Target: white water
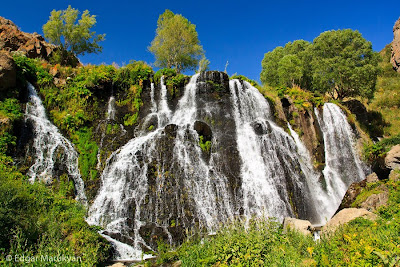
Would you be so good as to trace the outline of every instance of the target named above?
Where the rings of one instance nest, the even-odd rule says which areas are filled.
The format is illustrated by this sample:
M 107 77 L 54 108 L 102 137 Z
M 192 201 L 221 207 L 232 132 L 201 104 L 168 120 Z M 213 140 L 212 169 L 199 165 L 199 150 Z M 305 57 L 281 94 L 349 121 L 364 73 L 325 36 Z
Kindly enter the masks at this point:
M 115 116 L 116 112 L 115 107 L 115 97 L 113 96 L 111 96 L 108 103 L 107 116 L 107 120 L 115 120 Z
M 116 259 L 141 259 L 143 247 L 151 249 L 141 236 L 141 228 L 150 222 L 164 232 L 168 237 L 169 242 L 173 244 L 172 235 L 168 229 L 170 219 L 176 220 L 176 224 L 186 225 L 187 214 L 184 206 L 186 202 L 193 206 L 193 217 L 197 219 L 198 226 L 212 232 L 216 230 L 221 222 L 225 222 L 239 213 L 237 207 L 242 208 L 244 216 L 249 219 L 253 216 L 267 216 L 281 219 L 286 216 L 294 216 L 299 212 L 315 223 L 322 223 L 331 217 L 337 208 L 349 184 L 363 178 L 362 166 L 354 150 L 354 137 L 344 115 L 335 104 L 325 104 L 322 117 L 316 112 L 324 136 L 326 159 L 326 167 L 323 173 L 325 178 L 313 168 L 310 155 L 298 136 L 288 124 L 290 135 L 272 121 L 269 105 L 259 91 L 246 82 L 242 83 L 237 80 L 230 81 L 232 111 L 227 110 L 226 118 L 232 115 L 236 126 L 237 147 L 241 161 L 241 187 L 238 199 L 231 199 L 228 188 L 229 183 L 217 164 L 218 152 L 211 149 L 209 161 L 204 161 L 201 150 L 197 142 L 199 137 L 193 126 L 198 116 L 196 75 L 191 78 L 174 112 L 168 107 L 167 90 L 162 77 L 158 101 L 155 101 L 154 85 L 151 86 L 151 102 L 150 113 L 143 121 L 150 122 L 156 115 L 157 127 L 150 132 L 144 126 L 137 136 L 110 156 L 101 177 L 102 183 L 97 196 L 89 210 L 88 223 L 104 227 L 103 235 L 111 242 L 117 251 Z M 169 159 L 159 148 L 169 147 L 164 143 L 167 130 L 171 123 L 175 125 L 175 137 L 167 139 L 173 149 Z M 157 166 L 157 176 L 150 186 L 151 169 Z M 173 208 L 177 218 L 166 218 L 164 213 Z M 171 182 L 175 184 L 176 192 L 169 192 L 167 188 Z M 213 136 L 212 144 L 218 143 L 218 137 Z M 206 107 L 203 113 L 212 114 Z M 293 203 L 298 210 L 292 210 Z M 150 197 L 154 189 L 155 197 Z M 174 178 L 166 173 L 175 174 Z
M 315 108 L 315 113 L 318 119 L 323 135 L 325 147 L 325 159 L 326 165 L 323 171 L 325 179 L 326 187 L 325 191 L 329 197 L 329 205 L 324 212 L 328 219 L 333 215 L 340 204 L 349 186 L 353 183 L 365 179 L 365 174 L 363 170 L 363 165 L 356 151 L 356 147 L 355 137 L 349 124 L 346 116 L 338 106 L 332 103 L 326 103 L 323 107 L 322 117 L 319 111 Z
M 294 140 L 281 128 L 276 125 L 271 119 L 269 104 L 257 89 L 246 82 L 241 83 L 239 80 L 230 80 L 230 87 L 235 119 L 237 138 L 237 143 L 242 162 L 241 170 L 243 197 L 243 206 L 246 217 L 249 218 L 254 215 L 259 216 L 275 217 L 281 219 L 286 216 L 294 216 L 294 212 L 291 207 L 287 185 L 292 182 L 294 190 L 303 195 L 304 199 L 308 199 L 310 196 L 307 185 L 305 184 Z M 313 213 L 312 207 L 312 203 L 309 203 L 309 213 Z M 258 129 L 259 133 L 255 132 L 255 125 Z
M 162 195 L 154 204 L 155 210 L 143 212 L 142 207 L 149 189 L 148 180 L 150 162 L 158 162 L 159 169 L 156 184 L 157 191 L 161 195 L 168 179 L 164 173 L 180 171 L 178 179 L 184 183 L 188 201 L 193 202 L 197 218 L 199 218 L 200 227 L 205 227 L 211 231 L 221 221 L 233 215 L 227 190 L 227 181 L 217 170 L 213 170 L 213 155 L 208 166 L 202 159 L 202 152 L 198 145 L 188 142 L 188 138 L 198 140 L 197 132 L 192 129 L 196 118 L 196 105 L 195 100 L 197 75 L 194 75 L 186 87 L 184 95 L 178 104 L 177 109 L 173 115 L 167 104 L 167 90 L 162 77 L 161 84 L 160 100 L 157 106 L 158 128 L 151 132 L 142 131 L 141 135 L 131 140 L 120 149 L 113 153 L 109 159 L 101 177 L 102 183 L 98 194 L 89 210 L 88 224 L 103 225 L 105 232 L 109 235 L 117 234 L 129 240 L 129 248 L 112 243 L 118 251 L 115 259 L 139 259 L 142 255 L 141 246 L 150 248 L 141 237 L 139 231 L 144 222 L 152 222 L 165 231 L 172 244 L 172 238 L 167 229 L 169 223 L 156 211 L 165 209 Z M 177 126 L 176 136 L 173 140 L 173 158 L 169 159 L 174 166 L 163 166 L 164 158 L 159 152 L 156 144 L 165 134 L 164 126 L 172 123 Z M 181 193 L 175 192 L 177 211 L 181 217 L 185 218 L 184 210 L 179 201 Z M 155 116 L 153 112 L 147 116 Z M 220 203 L 215 200 L 218 196 Z
M 45 109 L 34 87 L 28 82 L 29 101 L 26 107 L 25 120 L 32 122 L 34 134 L 33 147 L 35 154 L 35 162 L 30 168 L 27 174 L 30 178 L 29 180 L 33 182 L 37 179 L 49 183 L 53 180 L 53 174 L 56 161 L 60 154 L 63 156 L 58 160 L 67 167 L 68 175 L 73 179 L 76 193 L 76 199 L 86 205 L 86 198 L 84 190 L 84 184 L 81 178 L 78 166 L 78 155 L 71 142 L 62 136 L 55 125 L 52 124 L 47 118 Z

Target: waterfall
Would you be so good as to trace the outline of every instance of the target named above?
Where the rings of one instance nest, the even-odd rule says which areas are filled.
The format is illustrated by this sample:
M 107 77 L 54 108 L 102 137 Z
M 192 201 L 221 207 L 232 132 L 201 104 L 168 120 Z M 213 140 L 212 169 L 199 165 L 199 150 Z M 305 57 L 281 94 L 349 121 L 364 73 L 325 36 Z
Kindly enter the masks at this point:
M 333 215 L 340 204 L 349 186 L 353 183 L 363 180 L 365 177 L 364 167 L 355 149 L 355 137 L 349 124 L 346 116 L 338 106 L 332 103 L 324 103 L 322 115 L 316 108 L 315 112 L 323 134 L 325 149 L 325 157 L 326 165 L 323 171 L 325 182 L 325 191 L 329 196 L 329 201 L 330 205 L 324 213 L 328 219 Z
M 195 219 L 198 223 L 198 227 L 205 228 L 209 231 L 217 228 L 218 223 L 232 217 L 233 213 L 229 197 L 226 178 L 213 165 L 214 160 L 212 154 L 208 165 L 203 159 L 201 149 L 198 144 L 199 136 L 193 127 L 196 117 L 196 83 L 198 75 L 194 75 L 186 86 L 185 91 L 174 114 L 169 109 L 166 97 L 166 87 L 162 77 L 159 102 L 157 106 L 158 127 L 150 132 L 144 130 L 135 138 L 111 155 L 101 176 L 101 186 L 98 194 L 89 210 L 88 223 L 104 226 L 103 234 L 109 236 L 109 240 L 118 240 L 128 245 L 130 249 L 121 246 L 117 243 L 112 243 L 117 251 L 115 259 L 137 259 L 141 257 L 141 248 L 151 249 L 142 236 L 141 232 L 150 228 L 154 231 L 159 231 L 161 235 L 167 236 L 171 243 L 173 242 L 170 231 L 172 220 L 174 225 L 181 225 L 182 229 L 192 227 Z M 170 150 L 168 155 L 159 151 L 160 146 L 168 146 Z M 167 210 L 175 212 L 175 218 L 170 218 L 172 214 L 165 214 Z M 152 111 L 147 117 L 155 115 Z
M 115 120 L 115 116 L 116 112 L 115 107 L 115 97 L 113 96 L 111 96 L 108 103 L 107 114 L 107 120 Z
M 316 223 L 322 223 L 333 215 L 349 185 L 363 178 L 362 165 L 354 149 L 354 137 L 343 113 L 335 104 L 325 104 L 322 115 L 315 109 L 325 144 L 326 166 L 322 174 L 312 166 L 312 158 L 296 132 L 288 125 L 289 133 L 275 123 L 268 102 L 257 89 L 246 82 L 235 80 L 229 81 L 229 90 L 210 93 L 207 80 L 198 79 L 200 75 L 194 75 L 184 89 L 183 95 L 178 102 L 174 112 L 170 109 L 167 98 L 167 87 L 163 76 L 157 93 L 153 83 L 150 89 L 150 106 L 149 111 L 136 133 L 136 137 L 110 155 L 101 176 L 101 186 L 88 212 L 87 223 L 103 227 L 102 235 L 110 241 L 116 250 L 115 259 L 141 259 L 143 250 L 151 250 L 157 247 L 153 237 L 168 240 L 171 245 L 187 230 L 214 232 L 222 223 L 242 214 L 247 220 L 255 216 L 275 217 L 281 220 L 286 216 L 295 216 Z M 201 136 L 195 123 L 207 125 L 212 133 L 210 137 L 211 146 L 209 151 L 203 151 L 200 145 Z M 223 105 L 218 93 L 228 95 Z M 225 149 L 223 140 L 229 140 L 231 148 Z M 229 164 L 222 160 L 223 156 L 235 160 Z M 227 137 L 224 133 L 231 130 L 235 132 Z M 217 129 L 229 124 L 229 129 Z M 219 77 L 210 76 L 213 82 Z M 221 75 L 221 84 L 225 81 Z M 230 157 L 231 152 L 237 156 Z M 238 169 L 231 172 L 232 167 Z
M 33 147 L 35 154 L 35 162 L 29 169 L 27 174 L 30 178 L 31 183 L 38 179 L 47 183 L 51 182 L 53 178 L 55 165 L 57 160 L 65 164 L 68 174 L 73 180 L 75 188 L 76 198 L 79 201 L 86 204 L 86 198 L 84 190 L 84 184 L 79 172 L 78 163 L 78 155 L 70 141 L 63 137 L 55 125 L 52 124 L 47 118 L 45 109 L 34 87 L 29 82 L 28 84 L 29 102 L 27 103 L 25 115 L 25 121 L 32 122 L 34 134 Z M 61 154 L 61 158 L 57 157 Z
M 300 212 L 310 218 L 315 217 L 315 212 L 299 159 L 295 142 L 284 130 L 276 125 L 272 120 L 268 103 L 259 91 L 248 83 L 237 80 L 230 80 L 230 87 L 237 134 L 237 143 L 242 163 L 241 170 L 244 214 L 248 218 L 261 215 L 281 219 L 286 216 L 294 216 L 292 202 Z M 302 199 L 308 205 L 303 205 L 294 198 L 290 198 L 289 189 Z

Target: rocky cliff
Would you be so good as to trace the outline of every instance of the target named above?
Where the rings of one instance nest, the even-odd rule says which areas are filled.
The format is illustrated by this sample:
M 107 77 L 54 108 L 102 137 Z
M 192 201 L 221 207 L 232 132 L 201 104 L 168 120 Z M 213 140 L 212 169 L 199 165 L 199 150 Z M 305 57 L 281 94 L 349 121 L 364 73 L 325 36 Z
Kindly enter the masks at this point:
M 392 53 L 391 58 L 390 60 L 392 64 L 394 69 L 398 72 L 400 72 L 400 17 L 395 23 L 394 27 L 393 28 L 393 33 L 394 37 L 392 43 Z

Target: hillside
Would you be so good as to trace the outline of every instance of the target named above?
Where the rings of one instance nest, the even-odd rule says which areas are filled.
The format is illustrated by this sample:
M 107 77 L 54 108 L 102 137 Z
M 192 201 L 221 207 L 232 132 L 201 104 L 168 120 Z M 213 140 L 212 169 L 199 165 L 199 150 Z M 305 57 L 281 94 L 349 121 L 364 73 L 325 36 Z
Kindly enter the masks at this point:
M 52 266 L 54 262 L 36 260 L 43 255 L 65 255 L 74 266 L 91 266 L 103 264 L 112 258 L 124 259 L 123 255 L 143 257 L 143 253 L 158 253 L 158 258 L 145 264 L 170 264 L 180 261 L 183 266 L 211 265 L 220 266 L 253 264 L 266 265 L 399 265 L 400 202 L 397 155 L 388 163 L 388 153 L 393 146 L 400 144 L 400 74 L 392 70 L 389 45 L 381 53 L 380 72 L 375 95 L 369 102 L 361 98 L 334 99 L 328 95 L 303 90 L 299 86 L 281 87 L 260 86 L 243 76 L 229 77 L 226 73 L 215 71 L 201 72 L 191 77 L 179 74 L 173 69 L 162 69 L 156 72 L 145 62 L 133 60 L 122 68 L 110 65 L 63 66 L 49 62 L 51 54 L 57 48 L 46 43 L 40 36 L 21 33 L 11 21 L 0 18 L 0 37 L 14 42 L 2 42 L 0 53 L 0 134 L 0 202 L 4 204 L 0 210 L 0 263 L 11 267 L 16 261 L 7 260 L 6 255 L 29 255 L 30 259 L 20 261 L 21 266 L 30 262 L 35 266 Z M 311 235 L 305 236 L 282 227 L 283 217 L 294 217 L 321 224 L 335 214 L 338 208 L 367 208 L 379 216 L 374 222 L 360 217 L 315 243 Z M 369 165 L 376 174 L 376 178 L 361 182 L 370 172 Z M 127 250 L 120 250 L 124 243 L 129 245 Z

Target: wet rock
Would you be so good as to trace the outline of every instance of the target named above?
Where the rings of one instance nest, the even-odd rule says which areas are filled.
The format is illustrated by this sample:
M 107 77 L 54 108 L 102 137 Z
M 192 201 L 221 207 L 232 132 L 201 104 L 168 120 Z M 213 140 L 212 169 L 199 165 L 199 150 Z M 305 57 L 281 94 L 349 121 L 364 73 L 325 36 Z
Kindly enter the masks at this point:
M 394 37 L 392 43 L 392 52 L 390 60 L 395 71 L 400 72 L 400 17 L 395 23 L 394 27 L 393 28 L 393 33 Z
M 309 221 L 305 220 L 302 220 L 294 218 L 287 217 L 284 219 L 283 226 L 284 232 L 285 232 L 289 229 L 295 230 L 305 235 L 310 235 L 312 234 L 311 229 L 312 229 L 312 225 Z
M 212 131 L 210 126 L 206 123 L 202 121 L 196 121 L 194 124 L 194 128 L 197 132 L 199 136 L 203 136 L 204 139 L 203 140 L 204 142 L 213 140 L 212 139 Z
M 0 51 L 0 92 L 3 94 L 7 89 L 12 88 L 16 86 L 16 65 L 14 61 L 9 53 L 5 51 Z
M 199 86 L 199 93 L 214 93 L 212 92 L 221 93 L 229 93 L 229 78 L 227 74 L 223 72 L 215 71 L 207 71 L 205 72 L 201 72 L 198 78 L 197 82 L 201 84 L 203 86 Z
M 166 134 L 170 137 L 171 137 L 175 138 L 177 133 L 178 127 L 178 126 L 174 124 L 170 124 L 164 127 L 166 128 L 164 130 Z
M 375 214 L 365 209 L 361 208 L 362 209 L 352 208 L 347 208 L 349 209 L 344 209 L 335 215 L 332 219 L 327 222 L 325 226 L 323 226 L 322 231 L 321 230 L 322 235 L 328 235 L 334 233 L 336 229 L 337 229 L 341 226 L 357 218 L 361 217 L 372 221 L 376 220 L 378 216 Z

